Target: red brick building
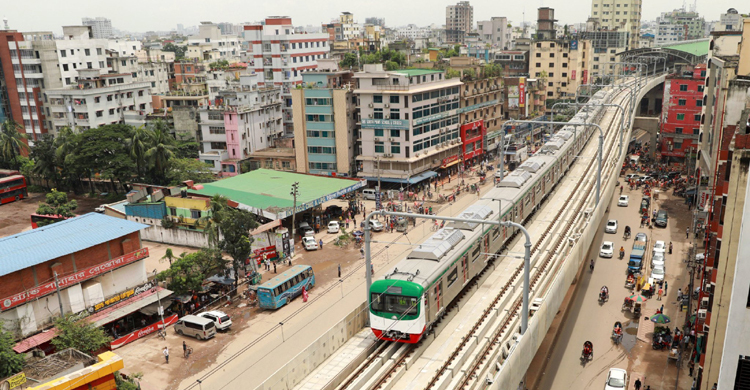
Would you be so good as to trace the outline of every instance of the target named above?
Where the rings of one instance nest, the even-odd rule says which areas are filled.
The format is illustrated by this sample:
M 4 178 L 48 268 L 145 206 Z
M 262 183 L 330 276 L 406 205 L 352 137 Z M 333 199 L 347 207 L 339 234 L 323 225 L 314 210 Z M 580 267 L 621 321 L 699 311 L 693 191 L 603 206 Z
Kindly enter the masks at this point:
M 460 126 L 460 137 L 462 141 L 461 152 L 463 160 L 466 166 L 470 166 L 480 161 L 484 150 L 484 141 L 486 134 L 486 130 L 483 119 Z
M 666 76 L 665 82 L 660 126 L 661 134 L 660 146 L 658 150 L 664 163 L 684 163 L 685 156 L 697 151 L 697 141 L 699 136 L 706 71 L 706 64 L 700 64 L 695 66 L 684 66 L 676 73 Z
M 96 313 L 123 299 L 111 299 L 148 281 L 143 260 L 149 255 L 148 248 L 142 247 L 139 231 L 149 226 L 96 213 L 90 213 L 36 229 L 0 239 L 0 305 L 0 318 L 6 328 L 18 335 L 25 337 L 48 327 L 54 317 L 59 316 L 61 308 L 66 313 L 80 313 L 84 316 Z M 51 338 L 31 345 L 29 349 Z M 139 293 L 127 294 L 128 298 Z M 144 302 L 144 306 L 153 302 Z

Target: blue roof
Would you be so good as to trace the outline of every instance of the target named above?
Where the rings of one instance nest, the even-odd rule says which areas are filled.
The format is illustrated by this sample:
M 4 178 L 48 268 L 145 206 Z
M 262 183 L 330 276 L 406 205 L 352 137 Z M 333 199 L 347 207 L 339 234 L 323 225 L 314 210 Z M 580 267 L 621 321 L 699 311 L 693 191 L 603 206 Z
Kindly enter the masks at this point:
M 30 267 L 112 240 L 148 227 L 149 225 L 112 217 L 97 213 L 89 213 L 84 215 L 58 222 L 53 224 L 0 239 L 0 276 L 5 275 Z
M 277 287 L 291 278 L 308 269 L 311 269 L 311 266 L 307 265 L 295 265 L 290 268 L 284 272 L 280 275 L 275 277 L 259 286 L 257 288 L 273 289 Z

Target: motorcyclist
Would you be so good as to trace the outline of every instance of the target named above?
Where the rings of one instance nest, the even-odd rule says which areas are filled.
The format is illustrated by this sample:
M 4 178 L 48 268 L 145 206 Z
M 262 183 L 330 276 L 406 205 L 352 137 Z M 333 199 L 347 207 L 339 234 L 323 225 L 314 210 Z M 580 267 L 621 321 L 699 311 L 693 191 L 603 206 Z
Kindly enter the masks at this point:
M 624 247 L 621 246 L 620 251 L 619 249 L 620 257 L 621 258 L 625 257 L 624 256 Z

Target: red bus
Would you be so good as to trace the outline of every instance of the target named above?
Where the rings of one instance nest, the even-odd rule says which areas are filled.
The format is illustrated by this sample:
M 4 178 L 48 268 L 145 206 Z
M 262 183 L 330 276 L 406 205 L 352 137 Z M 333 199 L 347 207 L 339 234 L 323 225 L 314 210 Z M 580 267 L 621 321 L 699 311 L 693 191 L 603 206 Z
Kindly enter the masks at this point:
M 27 184 L 24 176 L 20 175 L 11 176 L 0 178 L 0 204 L 3 204 L 28 197 L 27 192 Z
M 20 172 L 16 170 L 0 169 L 0 178 L 2 178 L 15 175 L 20 175 Z
M 57 215 L 45 215 L 33 213 L 30 217 L 31 217 L 31 226 L 34 230 L 39 227 L 39 221 L 47 221 L 56 222 L 75 217 L 64 217 Z M 44 223 L 43 226 L 47 226 Z

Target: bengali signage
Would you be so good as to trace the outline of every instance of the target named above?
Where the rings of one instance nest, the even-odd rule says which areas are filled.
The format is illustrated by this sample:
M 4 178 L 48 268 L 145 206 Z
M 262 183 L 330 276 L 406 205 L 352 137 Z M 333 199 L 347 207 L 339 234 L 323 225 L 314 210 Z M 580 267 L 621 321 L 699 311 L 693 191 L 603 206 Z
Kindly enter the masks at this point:
M 711 194 L 711 190 L 701 190 L 699 195 L 698 202 L 698 208 L 702 210 L 706 210 L 706 208 L 710 199 Z
M 522 109 L 525 105 L 526 101 L 526 90 L 525 79 L 526 78 L 523 77 L 519 78 L 519 102 L 518 106 Z
M 451 163 L 458 161 L 459 156 L 457 155 L 456 155 L 442 159 L 442 161 L 441 166 L 444 167 Z
M 21 373 L 16 374 L 2 382 L 0 382 L 0 390 L 9 390 L 20 387 L 27 382 L 27 378 L 24 372 L 19 372 Z
M 417 119 L 414 120 L 414 125 L 418 125 L 449 117 L 455 115 L 456 115 L 458 110 L 452 110 L 448 112 L 435 114 L 424 117 Z
M 100 302 L 89 308 L 89 312 L 94 313 L 123 301 L 130 298 L 151 290 L 156 287 L 155 283 L 151 282 L 147 282 L 141 285 L 127 290 L 121 293 L 115 295 L 101 302 Z
M 347 194 L 367 185 L 367 180 L 360 180 L 355 184 L 320 198 L 304 203 L 296 205 L 298 206 L 294 209 L 295 214 L 308 209 L 322 204 L 330 200 L 339 198 Z M 282 219 L 292 215 L 293 211 L 291 207 L 278 213 L 277 219 Z
M 512 86 L 508 86 L 508 108 L 511 109 L 518 109 L 519 107 L 520 89 L 518 85 L 514 85 Z
M 110 348 L 113 350 L 153 333 L 159 330 L 162 326 L 162 322 L 159 321 L 146 327 L 135 331 L 127 335 L 114 340 L 110 344 Z M 178 314 L 174 314 L 164 319 L 164 327 L 174 324 L 178 319 Z
M 493 99 L 488 101 L 461 108 L 458 109 L 457 113 L 462 113 L 467 112 L 486 107 L 491 106 L 497 105 L 499 102 L 497 99 Z
M 143 248 L 138 250 L 86 269 L 58 278 L 58 284 L 61 289 L 74 285 L 120 267 L 148 257 L 149 253 L 148 248 Z M 52 293 L 56 290 L 55 281 L 53 280 L 37 287 L 0 300 L 0 310 L 4 311 L 27 302 Z
M 409 124 L 408 120 L 394 119 L 362 119 L 361 128 L 384 129 L 409 129 Z

